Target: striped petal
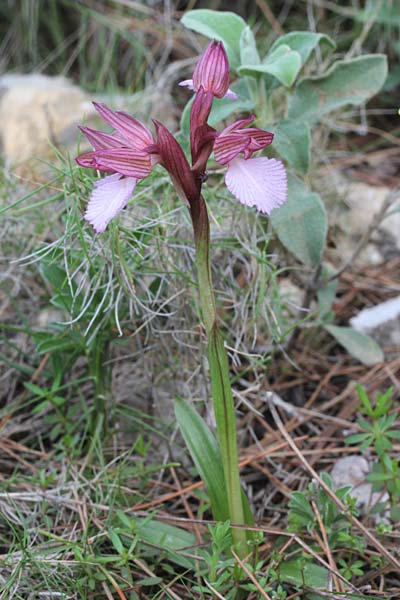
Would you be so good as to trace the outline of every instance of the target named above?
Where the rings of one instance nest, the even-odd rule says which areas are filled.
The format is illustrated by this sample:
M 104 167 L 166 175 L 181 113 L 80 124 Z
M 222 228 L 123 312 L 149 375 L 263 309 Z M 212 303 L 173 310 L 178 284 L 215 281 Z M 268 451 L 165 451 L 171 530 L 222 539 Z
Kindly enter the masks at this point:
M 100 233 L 104 232 L 111 219 L 115 217 L 127 204 L 134 190 L 137 180 L 133 178 L 125 178 L 117 173 L 98 180 L 95 184 L 95 187 L 91 194 L 84 217 L 93 227 L 96 232 Z
M 263 130 L 255 128 L 250 128 L 243 130 L 250 138 L 250 142 L 244 153 L 244 158 L 247 159 L 251 157 L 253 153 L 265 148 L 267 146 L 271 144 L 274 138 L 274 134 L 270 132 Z
M 233 132 L 234 131 L 242 129 L 251 123 L 256 119 L 256 115 L 252 113 L 249 117 L 237 120 L 231 124 L 229 125 L 221 131 L 221 135 L 226 135 Z
M 95 150 L 105 149 L 110 148 L 119 148 L 123 147 L 127 145 L 125 141 L 117 134 L 109 134 L 98 131 L 88 127 L 79 126 L 79 128 L 84 134 L 87 138 L 94 149 Z
M 93 153 L 97 165 L 100 170 L 104 169 L 109 169 L 126 176 L 138 179 L 144 178 L 150 173 L 151 167 L 150 157 L 148 153 L 138 151 L 125 148 L 113 149 L 99 150 Z
M 287 176 L 283 163 L 275 159 L 268 159 L 264 157 L 259 157 L 246 160 L 240 157 L 236 157 L 229 165 L 225 178 L 226 185 L 233 195 L 243 204 L 251 207 L 254 206 L 262 213 L 270 214 L 274 208 L 281 206 L 287 199 Z
M 101 167 L 98 162 L 96 156 L 97 158 L 98 151 L 87 152 L 82 154 L 75 158 L 78 165 L 85 168 L 90 168 L 99 170 L 103 172 L 114 173 L 115 169 L 111 168 Z
M 121 111 L 113 111 L 104 104 L 93 102 L 94 105 L 100 116 L 128 141 L 130 146 L 137 150 L 143 150 L 148 146 L 154 143 L 153 137 L 149 129 L 139 121 L 126 113 Z
M 224 165 L 230 162 L 241 152 L 245 151 L 250 144 L 250 138 L 242 135 L 232 134 L 217 137 L 214 144 L 214 156 L 216 161 L 221 164 Z

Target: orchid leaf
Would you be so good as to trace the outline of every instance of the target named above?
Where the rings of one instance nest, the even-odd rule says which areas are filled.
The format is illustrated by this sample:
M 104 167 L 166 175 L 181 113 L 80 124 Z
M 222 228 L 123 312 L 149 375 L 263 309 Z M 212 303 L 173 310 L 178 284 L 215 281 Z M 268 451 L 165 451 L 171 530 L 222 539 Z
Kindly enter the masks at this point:
M 215 39 L 224 43 L 225 48 L 231 68 L 236 69 L 239 64 L 240 58 L 240 40 L 242 32 L 246 26 L 245 21 L 238 15 L 232 12 L 216 11 L 208 9 L 196 9 L 186 12 L 181 20 L 184 26 L 211 39 Z
M 346 327 L 331 325 L 325 325 L 325 329 L 354 357 L 367 366 L 374 365 L 383 361 L 384 359 L 384 355 L 382 350 L 372 337 L 362 332 L 360 332 L 350 327 Z
M 147 519 L 138 519 L 135 521 L 136 531 L 141 541 L 146 542 L 154 547 L 154 551 L 159 558 L 160 549 L 165 551 L 169 560 L 185 568 L 189 569 L 193 568 L 193 560 L 183 555 L 183 550 L 195 546 L 196 542 L 195 536 L 186 530 L 177 527 L 170 524 L 157 521 L 146 518 Z M 147 550 L 143 549 L 144 553 Z
M 306 174 L 309 168 L 310 158 L 311 135 L 310 128 L 306 122 L 287 120 L 280 122 L 273 127 L 274 137 L 274 146 L 282 159 L 291 165 L 298 173 L 302 175 Z
M 185 402 L 182 398 L 175 399 L 175 415 L 187 447 L 199 473 L 207 488 L 209 495 L 214 518 L 220 521 L 225 521 L 230 518 L 226 487 L 221 457 L 218 445 L 216 440 L 204 421 L 189 403 Z
M 272 52 L 268 54 L 264 61 L 260 64 L 248 64 L 239 66 L 238 73 L 242 75 L 250 75 L 261 74 L 273 76 L 286 87 L 292 86 L 301 68 L 301 56 L 297 51 L 293 51 L 288 45 L 281 45 Z
M 325 208 L 318 194 L 312 192 L 298 179 L 292 175 L 288 176 L 288 201 L 282 206 L 272 212 L 271 217 L 272 224 L 282 244 L 300 261 L 309 266 L 316 266 L 321 259 L 328 227 Z
M 397 2 L 376 2 L 376 0 L 367 0 L 363 9 L 354 9 L 354 19 L 361 21 L 365 23 L 372 20 L 377 23 L 384 24 L 391 27 L 400 27 L 400 4 Z
M 366 101 L 379 91 L 385 82 L 387 75 L 387 59 L 385 55 L 376 54 L 362 56 L 354 59 L 338 61 L 323 75 L 316 77 L 306 77 L 299 82 L 289 104 L 289 118 L 312 122 L 317 121 L 330 112 L 349 104 L 359 105 Z
M 240 44 L 240 60 L 241 64 L 248 64 L 255 65 L 260 63 L 261 61 L 256 45 L 256 41 L 253 33 L 250 27 L 246 26 L 242 31 L 239 44 Z
M 311 562 L 306 562 L 299 560 L 284 560 L 279 566 L 279 576 L 284 581 L 299 586 L 307 586 L 314 589 L 317 588 L 325 589 L 327 584 L 328 576 L 328 571 L 319 565 Z M 313 595 L 313 598 L 322 598 L 317 595 Z
M 269 54 L 273 53 L 278 48 L 283 45 L 288 46 L 291 50 L 296 51 L 300 54 L 302 67 L 307 62 L 313 50 L 315 50 L 319 44 L 322 44 L 329 47 L 330 49 L 334 49 L 336 45 L 334 41 L 328 36 L 324 34 L 317 33 L 306 31 L 294 31 L 280 37 L 274 42 L 270 49 Z

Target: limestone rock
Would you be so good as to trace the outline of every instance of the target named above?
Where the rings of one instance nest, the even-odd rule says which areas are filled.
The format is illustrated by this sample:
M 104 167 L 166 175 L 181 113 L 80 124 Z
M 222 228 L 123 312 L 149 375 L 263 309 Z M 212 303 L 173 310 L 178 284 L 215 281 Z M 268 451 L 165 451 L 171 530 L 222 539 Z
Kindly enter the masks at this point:
M 366 459 L 360 455 L 351 455 L 340 459 L 336 462 L 331 472 L 332 482 L 335 490 L 347 486 L 352 486 L 351 494 L 357 501 L 357 505 L 359 506 L 362 513 L 367 514 L 378 502 L 388 503 L 389 499 L 387 492 L 373 492 L 371 483 L 367 482 L 366 478 L 370 472 L 370 468 Z
M 352 236 L 362 236 L 368 228 L 375 214 L 381 209 L 386 197 L 392 191 L 387 187 L 378 187 L 359 182 L 349 183 L 345 192 L 345 199 L 349 209 L 342 217 L 341 222 L 343 228 Z M 398 249 L 400 249 L 400 213 L 398 210 L 384 219 L 379 227 L 379 231 L 384 235 L 389 236 Z M 392 212 L 395 206 L 399 207 L 399 199 L 388 212 Z
M 358 331 L 372 336 L 381 347 L 390 346 L 400 346 L 400 296 L 387 301 L 361 311 L 354 317 L 350 319 L 350 325 Z
M 54 158 L 54 150 L 52 146 L 61 147 L 62 152 L 67 146 L 73 154 L 76 150 L 78 137 L 77 124 L 84 123 L 106 131 L 110 129 L 98 116 L 92 104 L 92 100 L 104 102 L 114 109 L 124 110 L 149 124 L 151 118 L 158 118 L 171 129 L 175 130 L 178 124 L 174 102 L 168 92 L 163 93 L 152 87 L 133 95 L 115 95 L 111 97 L 92 97 L 63 76 L 52 77 L 40 74 L 23 75 L 19 74 L 11 74 L 0 77 L 0 145 L 6 165 L 22 165 L 31 159 Z M 89 145 L 82 135 L 81 150 L 90 149 Z
M 0 77 L 0 117 L 1 145 L 6 165 L 20 164 L 32 158 L 44 158 L 55 155 L 50 145 L 67 145 L 75 142 L 77 135 L 76 125 L 83 120 L 84 116 L 94 112 L 88 97 L 82 90 L 63 77 L 51 77 L 39 74 L 22 75 L 18 74 L 11 74 Z

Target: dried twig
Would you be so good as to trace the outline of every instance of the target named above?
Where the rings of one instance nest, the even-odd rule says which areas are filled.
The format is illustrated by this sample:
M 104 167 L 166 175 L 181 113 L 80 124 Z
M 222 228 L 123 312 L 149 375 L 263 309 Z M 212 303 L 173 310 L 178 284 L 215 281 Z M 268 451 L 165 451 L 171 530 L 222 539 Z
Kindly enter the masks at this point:
M 256 0 L 256 3 L 264 15 L 274 31 L 278 35 L 284 35 L 284 31 L 280 23 L 276 18 L 273 13 L 266 0 Z
M 239 558 L 233 549 L 231 549 L 231 551 L 238 564 L 240 565 L 241 569 L 245 572 L 248 577 L 253 583 L 259 592 L 261 596 L 262 597 L 268 599 L 266 600 L 271 600 L 271 598 L 267 593 L 265 590 L 264 591 L 253 574 L 246 566 L 243 561 Z
M 331 568 L 333 573 L 333 578 L 337 592 L 343 592 L 345 591 L 341 581 L 337 576 L 337 567 L 333 558 L 328 539 L 325 527 L 320 513 L 316 503 L 313 499 L 311 502 L 314 513 L 318 522 L 322 537 L 322 542 L 321 546 L 324 550 L 326 554 Z

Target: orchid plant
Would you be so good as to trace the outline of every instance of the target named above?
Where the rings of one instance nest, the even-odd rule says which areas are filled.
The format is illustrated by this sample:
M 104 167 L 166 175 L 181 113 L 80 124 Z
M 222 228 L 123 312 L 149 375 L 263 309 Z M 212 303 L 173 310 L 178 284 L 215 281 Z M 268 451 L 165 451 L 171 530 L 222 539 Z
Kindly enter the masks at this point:
M 210 267 L 210 228 L 206 204 L 202 195 L 202 186 L 207 178 L 207 165 L 212 152 L 217 163 L 227 167 L 225 182 L 231 193 L 243 204 L 268 214 L 285 202 L 287 197 L 287 179 L 284 165 L 279 160 L 253 155 L 273 142 L 273 133 L 251 126 L 256 115 L 237 120 L 219 132 L 208 124 L 214 98 L 235 98 L 235 94 L 229 89 L 229 63 L 223 43 L 213 40 L 198 61 L 191 80 L 180 82 L 194 91 L 195 95 L 190 112 L 190 138 L 191 166 L 176 139 L 162 123 L 154 120 L 155 135 L 142 123 L 124 112 L 112 110 L 103 104 L 94 103 L 96 109 L 105 122 L 113 127 L 114 133 L 106 133 L 86 127 L 80 127 L 94 149 L 75 158 L 79 166 L 95 169 L 107 175 L 95 183 L 84 216 L 98 234 L 104 232 L 110 221 L 128 204 L 138 180 L 145 178 L 157 163 L 167 170 L 177 192 L 189 209 L 193 226 L 202 316 L 207 336 L 214 408 L 231 523 L 242 527 L 246 521 L 239 475 L 234 402 L 229 380 L 229 367 L 225 347 L 219 330 Z M 246 533 L 244 527 L 232 529 L 233 541 L 240 556 L 246 555 Z

